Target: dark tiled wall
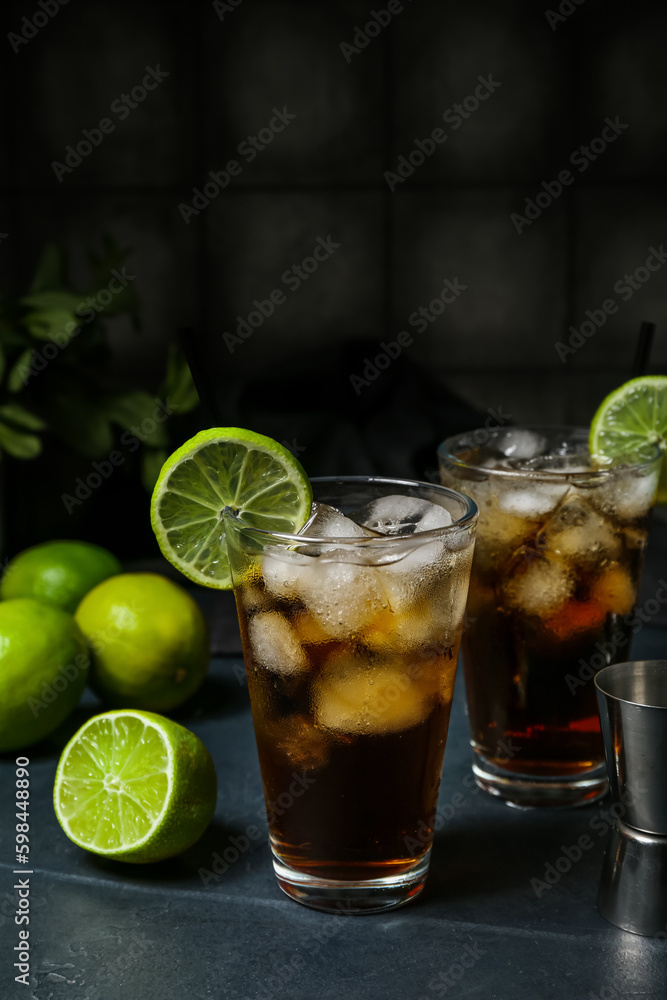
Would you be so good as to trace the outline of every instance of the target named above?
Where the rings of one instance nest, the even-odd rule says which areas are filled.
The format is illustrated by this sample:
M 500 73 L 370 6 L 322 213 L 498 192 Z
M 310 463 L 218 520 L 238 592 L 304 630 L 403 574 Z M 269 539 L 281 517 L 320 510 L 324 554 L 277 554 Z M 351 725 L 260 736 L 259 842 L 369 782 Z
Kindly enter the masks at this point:
M 587 420 L 601 394 L 629 375 L 636 332 L 643 317 L 660 323 L 653 359 L 655 369 L 667 364 L 666 265 L 625 299 L 615 283 L 644 264 L 650 249 L 667 240 L 667 76 L 664 71 L 667 12 L 657 5 L 597 2 L 544 2 L 481 0 L 404 0 L 386 28 L 369 28 L 367 44 L 357 52 L 341 50 L 387 3 L 262 0 L 194 5 L 90 0 L 65 5 L 25 44 L 4 43 L 5 139 L 0 152 L 3 263 L 16 284 L 24 280 L 46 238 L 65 242 L 80 273 L 84 247 L 106 229 L 135 249 L 131 261 L 144 305 L 144 331 L 139 337 L 119 320 L 112 328 L 120 365 L 140 370 L 158 367 L 167 333 L 196 320 L 207 330 L 207 368 L 225 385 L 253 377 L 294 353 L 333 348 L 341 342 L 374 345 L 408 328 L 415 335 L 409 359 L 482 409 L 502 402 L 517 420 Z M 245 345 L 230 353 L 222 337 L 277 287 L 286 297 Z M 75 170 L 57 180 L 51 165 L 105 116 L 115 127 Z M 574 182 L 519 234 L 510 217 L 569 166 Z M 614 316 L 563 363 L 555 347 L 610 297 L 619 305 Z M 294 292 L 280 278 L 330 233 L 340 247 Z M 447 138 L 406 180 L 388 185 L 385 175 L 438 127 Z M 439 293 L 446 278 L 466 288 L 422 332 L 406 325 L 409 316 Z M 600 135 L 608 117 L 627 126 L 584 171 L 568 163 L 573 150 Z M 242 171 L 197 214 L 182 217 L 194 194 L 234 157 Z M 169 75 L 122 119 L 112 103 L 157 65 Z M 275 107 L 296 115 L 253 160 L 240 144 L 272 121 Z M 480 77 L 489 80 L 486 98 L 465 118 L 442 114 L 475 93 Z M 5 34 L 22 31 L 22 19 L 40 9 L 28 2 L 8 7 Z M 349 392 L 349 372 L 343 372 L 340 397 Z

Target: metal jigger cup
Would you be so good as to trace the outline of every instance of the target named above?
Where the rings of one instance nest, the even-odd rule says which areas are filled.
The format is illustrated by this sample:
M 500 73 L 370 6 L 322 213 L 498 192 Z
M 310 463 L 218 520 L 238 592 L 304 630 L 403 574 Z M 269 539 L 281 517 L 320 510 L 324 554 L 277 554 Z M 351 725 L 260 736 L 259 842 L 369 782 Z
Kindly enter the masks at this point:
M 595 678 L 612 797 L 617 818 L 607 847 L 598 894 L 598 911 L 611 923 L 625 930 L 641 935 L 667 937 L 667 660 L 647 660 L 614 664 L 600 670 Z

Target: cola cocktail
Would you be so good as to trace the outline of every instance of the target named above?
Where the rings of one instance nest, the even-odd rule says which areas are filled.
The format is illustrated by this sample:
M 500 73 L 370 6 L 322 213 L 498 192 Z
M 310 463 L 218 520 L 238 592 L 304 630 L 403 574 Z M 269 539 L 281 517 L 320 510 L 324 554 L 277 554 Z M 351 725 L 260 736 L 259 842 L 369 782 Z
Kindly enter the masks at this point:
M 414 897 L 423 887 L 427 872 L 473 550 L 476 510 L 470 499 L 448 489 L 408 481 L 356 478 L 314 481 L 314 514 L 298 536 L 264 532 L 230 518 L 226 531 L 276 874 L 281 887 L 294 899 L 319 909 L 364 912 L 396 906 Z
M 630 640 L 638 621 L 633 614 L 660 465 L 659 453 L 651 449 L 645 460 L 634 458 L 603 465 L 589 455 L 586 430 L 514 428 L 472 432 L 444 442 L 439 451 L 442 483 L 469 493 L 479 505 L 480 516 L 463 643 L 463 655 L 476 780 L 481 787 L 517 805 L 573 805 L 600 797 L 608 787 L 593 675 L 603 666 L 628 659 Z

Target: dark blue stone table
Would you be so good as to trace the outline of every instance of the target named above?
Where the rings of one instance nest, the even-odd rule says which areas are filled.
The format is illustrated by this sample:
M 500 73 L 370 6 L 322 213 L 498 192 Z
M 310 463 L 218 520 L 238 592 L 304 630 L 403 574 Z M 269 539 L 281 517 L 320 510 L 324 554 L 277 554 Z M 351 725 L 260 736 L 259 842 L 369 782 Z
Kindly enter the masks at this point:
M 220 782 L 216 817 L 201 841 L 181 857 L 153 866 L 134 866 L 102 861 L 72 845 L 59 828 L 50 801 L 61 738 L 28 751 L 31 761 L 31 986 L 14 983 L 12 966 L 18 928 L 14 925 L 13 756 L 0 757 L 0 997 L 4 1000 L 187 1000 L 252 998 L 401 1000 L 449 996 L 500 1000 L 661 998 L 667 997 L 667 942 L 622 933 L 597 914 L 594 899 L 609 824 L 608 802 L 576 810 L 516 811 L 476 790 L 471 778 L 462 680 L 458 681 L 446 754 L 430 878 L 422 895 L 415 903 L 387 914 L 352 918 L 320 914 L 293 903 L 277 888 L 270 860 L 256 752 L 240 655 L 215 657 L 207 682 L 192 704 L 175 716 L 199 735 L 212 752 Z M 666 656 L 665 613 L 661 607 L 635 636 L 634 658 Z M 203 594 L 203 600 L 220 622 L 217 646 L 238 644 L 230 595 Z M 656 593 L 666 546 L 653 548 L 639 605 Z M 101 706 L 88 693 L 69 724 L 71 732 Z M 579 857 L 573 847 L 585 833 L 592 843 Z

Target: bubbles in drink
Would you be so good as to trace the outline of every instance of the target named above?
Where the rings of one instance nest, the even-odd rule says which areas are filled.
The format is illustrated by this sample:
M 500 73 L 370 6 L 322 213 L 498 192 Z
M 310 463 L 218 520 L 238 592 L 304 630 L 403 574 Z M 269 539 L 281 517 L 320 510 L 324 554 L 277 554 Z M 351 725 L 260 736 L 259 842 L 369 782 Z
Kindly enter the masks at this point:
M 317 558 L 315 565 L 304 568 L 300 575 L 298 595 L 312 617 L 331 638 L 343 638 L 354 634 L 378 616 L 386 603 L 379 587 L 375 572 L 372 568 L 343 562 L 326 562 Z
M 297 637 L 289 623 L 282 615 L 274 611 L 258 613 L 250 619 L 248 625 L 248 635 L 254 663 L 274 673 L 287 676 L 298 674 L 306 670 L 308 665 L 306 656 Z
M 280 545 L 267 545 L 263 551 L 261 561 L 261 573 L 267 592 L 274 597 L 287 599 L 299 597 L 299 581 L 310 567 L 312 562 L 311 558 Z

